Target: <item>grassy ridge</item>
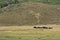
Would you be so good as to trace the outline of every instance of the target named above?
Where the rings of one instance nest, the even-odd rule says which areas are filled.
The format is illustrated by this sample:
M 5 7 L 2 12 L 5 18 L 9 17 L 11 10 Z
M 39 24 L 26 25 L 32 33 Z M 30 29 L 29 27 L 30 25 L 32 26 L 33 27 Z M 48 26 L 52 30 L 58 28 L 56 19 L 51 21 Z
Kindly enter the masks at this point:
M 60 15 L 60 5 L 55 6 L 57 5 L 49 5 L 47 0 L 18 0 L 19 2 L 20 3 L 10 5 L 10 4 L 6 7 L 1 8 L 0 11 L 0 25 L 37 25 L 38 23 L 39 20 L 39 25 L 40 24 L 60 24 L 60 17 L 59 19 Z M 59 0 L 55 0 L 55 2 L 53 0 L 49 0 L 49 2 L 53 2 L 50 4 L 55 3 L 58 2 L 56 1 L 60 2 Z M 45 1 L 44 2 L 46 1 L 47 4 L 41 2 Z M 3 0 L 2 1 L 3 4 L 3 1 L 6 2 Z M 39 17 L 39 19 L 37 18 Z M 0 0 L 0 2 L 1 2 L 1 1 Z M 39 16 L 38 15 L 39 13 Z

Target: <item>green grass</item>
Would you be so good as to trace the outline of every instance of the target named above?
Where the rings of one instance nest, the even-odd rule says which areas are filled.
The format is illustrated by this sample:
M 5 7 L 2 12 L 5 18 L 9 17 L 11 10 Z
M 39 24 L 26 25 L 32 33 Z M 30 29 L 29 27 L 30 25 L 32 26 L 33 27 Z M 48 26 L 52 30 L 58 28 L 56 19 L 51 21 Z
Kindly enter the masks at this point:
M 1 27 L 0 30 L 0 40 L 60 40 L 60 26 L 55 27 L 55 25 L 53 29 L 35 29 L 29 26 L 30 27 L 26 26 L 26 28 L 22 26 L 20 27 L 16 27 L 10 26 L 12 27 Z
M 30 0 L 34 2 L 40 2 L 38 3 L 42 2 L 40 3 L 52 4 L 59 5 L 60 4 L 60 0 Z
M 23 2 L 38 2 L 47 3 L 50 4 L 48 3 L 55 4 L 60 4 L 60 0 L 20 0 Z
M 59 5 L 60 4 L 60 0 L 23 0 L 20 2 L 32 2 L 43 3 L 54 5 Z

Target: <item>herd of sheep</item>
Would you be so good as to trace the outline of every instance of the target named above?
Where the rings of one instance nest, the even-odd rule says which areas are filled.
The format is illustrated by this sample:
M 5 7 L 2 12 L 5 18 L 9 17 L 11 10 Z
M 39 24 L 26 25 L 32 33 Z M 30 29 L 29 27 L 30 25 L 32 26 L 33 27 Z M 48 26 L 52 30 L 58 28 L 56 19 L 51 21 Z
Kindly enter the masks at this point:
M 53 29 L 53 27 L 41 26 L 35 26 L 32 28 L 41 29 Z

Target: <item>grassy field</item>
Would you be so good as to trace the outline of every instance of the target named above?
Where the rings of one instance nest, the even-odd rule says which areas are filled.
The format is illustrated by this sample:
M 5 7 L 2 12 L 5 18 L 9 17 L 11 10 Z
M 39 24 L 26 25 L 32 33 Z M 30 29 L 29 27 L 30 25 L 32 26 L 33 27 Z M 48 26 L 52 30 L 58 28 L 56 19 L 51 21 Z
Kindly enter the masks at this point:
M 18 3 L 16 3 L 16 1 L 9 0 L 11 1 L 5 0 L 0 0 L 0 40 L 60 40 L 60 25 L 49 25 L 47 26 L 51 26 L 54 28 L 52 29 L 34 29 L 33 26 L 31 26 L 32 25 L 37 25 L 38 24 L 38 20 L 40 25 L 43 24 L 60 24 L 60 0 L 18 0 Z M 26 26 L 20 26 L 22 25 L 24 25 Z M 30 26 L 28 26 L 25 25 L 31 25 Z M 39 19 L 37 18 L 39 17 Z M 39 13 L 39 16 L 38 15 Z M 15 26 L 12 26 L 13 25 Z M 19 26 L 16 26 L 17 25 Z
M 15 26 L 6 27 L 4 26 L 5 27 L 0 27 L 0 40 L 60 40 L 60 25 L 56 25 L 52 26 L 54 28 L 52 29 L 34 29 L 33 26 L 17 26 L 19 27 Z

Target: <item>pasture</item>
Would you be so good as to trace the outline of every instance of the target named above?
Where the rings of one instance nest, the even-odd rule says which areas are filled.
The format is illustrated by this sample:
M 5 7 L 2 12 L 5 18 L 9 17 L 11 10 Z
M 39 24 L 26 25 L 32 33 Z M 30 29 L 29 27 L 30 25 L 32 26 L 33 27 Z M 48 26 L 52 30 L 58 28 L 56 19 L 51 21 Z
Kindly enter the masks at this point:
M 60 40 L 60 25 L 56 25 L 52 26 L 54 28 L 52 29 L 34 29 L 33 26 L 17 26 L 19 27 L 15 26 L 6 26 L 8 27 L 4 26 L 0 27 L 0 40 Z

